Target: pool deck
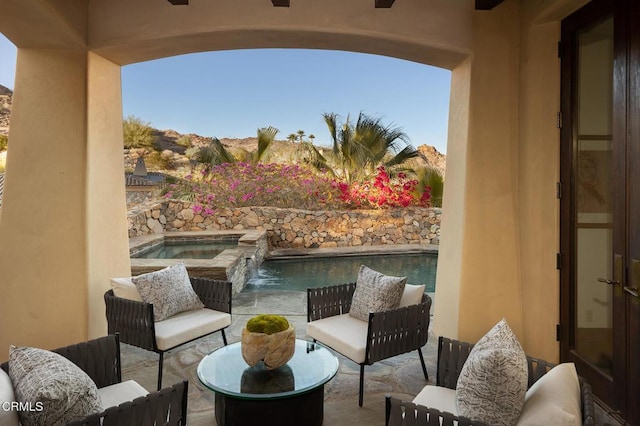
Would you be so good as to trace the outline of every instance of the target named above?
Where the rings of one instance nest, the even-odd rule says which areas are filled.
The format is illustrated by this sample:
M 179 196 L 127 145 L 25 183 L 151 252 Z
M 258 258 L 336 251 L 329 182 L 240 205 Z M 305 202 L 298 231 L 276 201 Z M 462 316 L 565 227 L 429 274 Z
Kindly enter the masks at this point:
M 401 398 L 411 400 L 427 383 L 424 378 L 417 351 L 397 356 L 365 367 L 365 390 L 363 407 L 358 407 L 359 365 L 338 354 L 340 365 L 338 373 L 325 387 L 324 424 L 333 426 L 374 425 L 384 425 L 385 395 L 389 394 Z M 188 408 L 188 422 L 190 426 L 215 425 L 214 393 L 200 383 L 196 374 L 198 364 L 202 358 L 223 344 L 220 332 L 165 353 L 163 386 L 187 379 L 189 383 Z M 226 332 L 229 344 L 240 340 L 242 328 L 251 317 L 263 313 L 283 314 L 296 329 L 296 337 L 308 340 L 306 333 L 306 293 L 297 291 L 257 291 L 245 290 L 233 296 L 232 323 Z M 438 245 L 394 245 L 303 249 L 272 249 L 265 258 L 291 258 L 351 256 L 373 254 L 430 253 L 438 254 Z M 123 380 L 134 379 L 148 390 L 154 390 L 157 378 L 158 355 L 123 343 L 122 350 Z M 429 340 L 423 351 L 431 384 L 434 384 L 437 354 L 437 339 L 431 330 Z
M 338 373 L 325 387 L 324 425 L 338 426 L 371 425 L 384 425 L 385 395 L 390 394 L 397 397 L 411 400 L 426 384 L 417 352 L 413 351 L 365 367 L 365 390 L 363 407 L 358 407 L 359 365 L 338 354 L 340 365 Z M 188 426 L 215 425 L 214 407 L 214 393 L 203 386 L 199 381 L 196 374 L 198 364 L 203 357 L 223 345 L 220 332 L 208 336 L 173 350 L 165 354 L 163 386 L 167 386 L 184 379 L 189 380 L 188 410 Z M 240 340 L 242 328 L 251 317 L 263 313 L 274 313 L 284 315 L 295 328 L 297 337 L 306 340 L 306 293 L 287 291 L 244 291 L 233 297 L 232 323 L 226 332 L 229 344 Z M 148 390 L 154 390 L 157 378 L 158 355 L 126 344 L 122 344 L 123 381 L 131 379 L 135 380 Z M 437 339 L 430 330 L 429 340 L 423 351 L 431 383 L 434 385 L 437 353 L 436 349 Z

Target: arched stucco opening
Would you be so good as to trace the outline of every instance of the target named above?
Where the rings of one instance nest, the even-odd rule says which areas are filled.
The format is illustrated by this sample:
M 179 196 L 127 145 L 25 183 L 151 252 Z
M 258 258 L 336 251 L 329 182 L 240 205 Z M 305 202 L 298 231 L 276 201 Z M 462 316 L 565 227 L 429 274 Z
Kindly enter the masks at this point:
M 556 50 L 559 17 L 564 16 L 582 0 L 563 0 L 531 4 L 508 0 L 490 12 L 474 11 L 473 1 L 453 2 L 447 0 L 397 1 L 391 9 L 375 9 L 370 0 L 308 2 L 295 1 L 290 8 L 273 8 L 269 0 L 249 0 L 241 3 L 193 1 L 189 6 L 175 6 L 162 0 L 62 2 L 27 0 L 0 4 L 0 29 L 19 47 L 11 141 L 5 197 L 7 207 L 0 223 L 0 269 L 4 272 L 0 305 L 0 345 L 25 344 L 54 347 L 105 333 L 103 296 L 109 277 L 128 273 L 122 140 L 122 107 L 120 89 L 120 65 L 191 52 L 243 48 L 278 47 L 327 48 L 385 55 L 446 68 L 452 71 L 449 127 L 447 185 L 444 201 L 443 239 L 436 287 L 449 291 L 436 293 L 436 333 L 474 341 L 501 317 L 506 317 L 530 354 L 547 359 L 556 359 L 555 327 L 557 312 L 557 279 L 554 260 L 557 243 L 556 204 L 554 187 L 557 175 L 556 133 L 554 117 L 559 89 Z M 30 164 L 31 170 L 11 168 L 11 162 Z M 38 207 L 48 205 L 47 219 Z M 38 148 L 44 155 L 32 156 Z M 104 200 L 122 199 L 122 204 Z
M 114 47 L 96 50 L 125 64 L 139 62 L 140 57 L 149 60 L 189 53 L 223 50 L 265 48 L 308 48 L 376 54 L 448 69 L 452 72 L 452 86 L 449 109 L 449 130 L 454 132 L 448 136 L 447 150 L 453 150 L 452 156 L 448 156 L 448 162 L 459 163 L 450 167 L 451 180 L 459 185 L 465 185 L 464 173 L 468 124 L 470 72 L 471 61 L 465 59 L 466 55 L 454 50 L 446 50 L 441 47 L 398 40 L 388 39 L 386 34 L 355 35 L 350 33 L 332 34 L 322 32 L 275 30 L 230 30 L 206 34 L 182 35 L 171 38 L 164 35 L 158 39 L 155 47 L 150 48 L 148 39 L 143 45 L 131 44 L 115 53 Z M 453 230 L 451 243 L 447 243 L 447 237 L 440 243 L 446 254 L 439 268 L 444 270 L 438 279 L 454 285 L 443 285 L 444 291 L 440 311 L 445 320 L 441 321 L 442 327 L 437 329 L 439 333 L 453 336 L 458 334 L 458 304 L 459 288 L 455 283 L 459 282 L 460 276 L 462 237 L 461 227 L 452 226 Z M 463 220 L 464 211 L 456 206 L 463 202 L 461 194 L 455 199 L 456 190 L 448 190 L 444 203 L 451 212 L 451 223 L 458 223 Z M 380 84 L 394 84 L 391 80 Z M 450 196 L 451 201 L 445 201 Z

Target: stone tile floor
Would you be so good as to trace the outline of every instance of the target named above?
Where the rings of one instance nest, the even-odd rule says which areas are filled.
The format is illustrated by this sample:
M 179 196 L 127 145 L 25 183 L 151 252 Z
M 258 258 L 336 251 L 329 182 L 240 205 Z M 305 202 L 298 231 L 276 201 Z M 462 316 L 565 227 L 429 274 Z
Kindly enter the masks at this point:
M 359 365 L 339 355 L 340 367 L 338 374 L 325 387 L 324 424 L 333 426 L 348 425 L 384 425 L 385 393 L 411 400 L 426 383 L 421 368 L 418 352 L 406 354 L 365 367 L 365 390 L 363 407 L 358 407 Z M 214 334 L 178 348 L 165 354 L 163 387 L 184 379 L 189 380 L 188 426 L 215 425 L 214 412 L 214 394 L 200 383 L 196 374 L 197 365 L 203 357 L 223 345 L 221 333 Z M 263 291 L 241 293 L 233 298 L 232 323 L 226 332 L 228 343 L 240 341 L 241 330 L 248 319 L 259 313 L 276 313 L 286 316 L 296 329 L 297 338 L 305 338 L 306 316 L 306 292 Z M 155 390 L 157 378 L 158 355 L 123 343 L 122 350 L 123 380 L 133 379 L 149 390 Z M 436 336 L 431 336 L 423 351 L 430 378 L 434 378 L 436 361 Z
M 365 390 L 363 407 L 358 407 L 359 365 L 339 355 L 340 369 L 335 378 L 325 385 L 324 424 L 329 426 L 384 425 L 385 395 L 389 394 L 410 401 L 426 384 L 417 352 L 414 351 L 365 367 Z M 163 384 L 166 386 L 184 379 L 189 380 L 188 411 L 188 426 L 215 425 L 214 410 L 214 394 L 200 383 L 196 374 L 197 365 L 203 357 L 223 345 L 221 334 L 215 333 L 165 354 Z M 305 339 L 306 313 L 306 292 L 263 291 L 259 292 L 244 292 L 234 297 L 232 323 L 226 331 L 228 342 L 240 341 L 241 330 L 248 319 L 259 313 L 275 313 L 283 315 L 295 326 L 297 337 Z M 149 390 L 155 390 L 157 378 L 158 355 L 138 348 L 123 344 L 122 349 L 123 380 L 133 379 Z M 431 384 L 435 383 L 437 352 L 437 338 L 432 332 L 423 350 Z M 608 417 L 603 409 L 598 409 L 597 425 L 620 425 L 616 421 Z

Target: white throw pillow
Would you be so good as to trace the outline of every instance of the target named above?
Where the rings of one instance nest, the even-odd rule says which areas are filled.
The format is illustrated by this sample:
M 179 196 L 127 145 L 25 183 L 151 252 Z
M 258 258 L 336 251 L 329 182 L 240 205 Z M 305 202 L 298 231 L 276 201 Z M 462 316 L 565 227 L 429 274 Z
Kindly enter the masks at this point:
M 154 321 L 161 321 L 174 315 L 180 312 L 204 308 L 205 306 L 201 301 L 193 289 L 184 263 L 179 263 L 161 270 L 137 276 L 131 278 L 137 288 L 144 302 L 153 304 L 154 316 Z
M 398 307 L 404 307 L 418 304 L 422 302 L 422 298 L 424 294 L 425 285 L 416 285 L 406 284 Z
M 142 302 L 143 301 L 137 288 L 133 282 L 131 277 L 124 278 L 111 278 L 110 280 L 113 291 L 115 296 L 126 299 L 131 300 Z
M 95 413 L 100 413 L 103 409 L 96 385 L 90 377 L 74 363 L 59 354 L 38 348 L 11 346 L 9 356 L 9 375 L 13 384 L 17 401 L 23 404 L 23 408 L 28 408 L 19 412 L 20 420 L 23 426 L 47 425 L 63 425 L 75 419 L 80 419 Z
M 356 283 L 356 288 L 353 295 L 352 302 L 349 314 L 353 317 L 368 322 L 370 312 L 380 312 L 392 309 L 398 308 L 404 289 L 408 277 L 401 277 L 387 276 L 365 266 L 361 265 Z
M 470 353 L 460 373 L 456 388 L 458 414 L 473 420 L 480 421 L 491 425 L 506 426 L 513 426 L 519 418 L 524 404 L 528 378 L 528 369 L 526 356 L 516 337 L 504 319 L 503 319 L 478 341 Z
M 525 402 L 521 416 L 517 424 L 519 426 L 544 426 L 548 425 L 569 426 L 580 426 L 582 422 L 581 415 L 580 385 L 574 363 L 564 363 L 554 367 L 533 384 L 526 394 Z

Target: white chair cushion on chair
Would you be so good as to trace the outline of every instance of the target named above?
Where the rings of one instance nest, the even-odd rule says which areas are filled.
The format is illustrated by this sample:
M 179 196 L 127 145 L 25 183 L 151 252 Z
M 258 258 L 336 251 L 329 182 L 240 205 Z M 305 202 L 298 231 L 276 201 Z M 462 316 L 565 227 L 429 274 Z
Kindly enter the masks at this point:
M 221 329 L 231 324 L 231 315 L 226 313 L 205 308 L 183 312 L 161 321 L 155 323 L 156 344 L 160 350 L 167 350 L 194 339 Z
M 307 335 L 328 346 L 357 363 L 364 362 L 366 354 L 366 341 L 368 326 L 368 322 L 362 321 L 351 316 L 348 313 L 325 318 L 308 323 L 306 330 Z
M 124 278 L 111 278 L 110 280 L 113 291 L 115 296 L 126 299 L 141 302 L 143 301 L 141 296 L 137 288 L 131 279 L 131 277 Z
M 581 409 L 579 381 L 574 363 L 564 363 L 554 367 L 531 386 L 526 394 L 524 407 L 517 426 L 541 426 L 546 425 L 577 426 L 581 425 Z
M 400 301 L 399 307 L 405 307 L 418 304 L 422 302 L 422 298 L 424 294 L 425 285 L 416 285 L 406 284 Z
M 415 404 L 424 406 L 430 408 L 434 408 L 440 411 L 458 415 L 456 396 L 456 390 L 440 386 L 426 385 L 421 391 L 412 401 Z
M 98 389 L 98 395 L 100 396 L 104 409 L 117 406 L 125 402 L 129 402 L 141 396 L 146 396 L 149 392 L 136 382 L 132 380 L 129 380 L 124 382 L 118 383 Z
M 16 402 L 12 383 L 10 378 L 4 370 L 0 369 L 0 404 Z M 5 405 L 0 405 L 0 425 L 7 426 L 20 426 L 17 410 Z

